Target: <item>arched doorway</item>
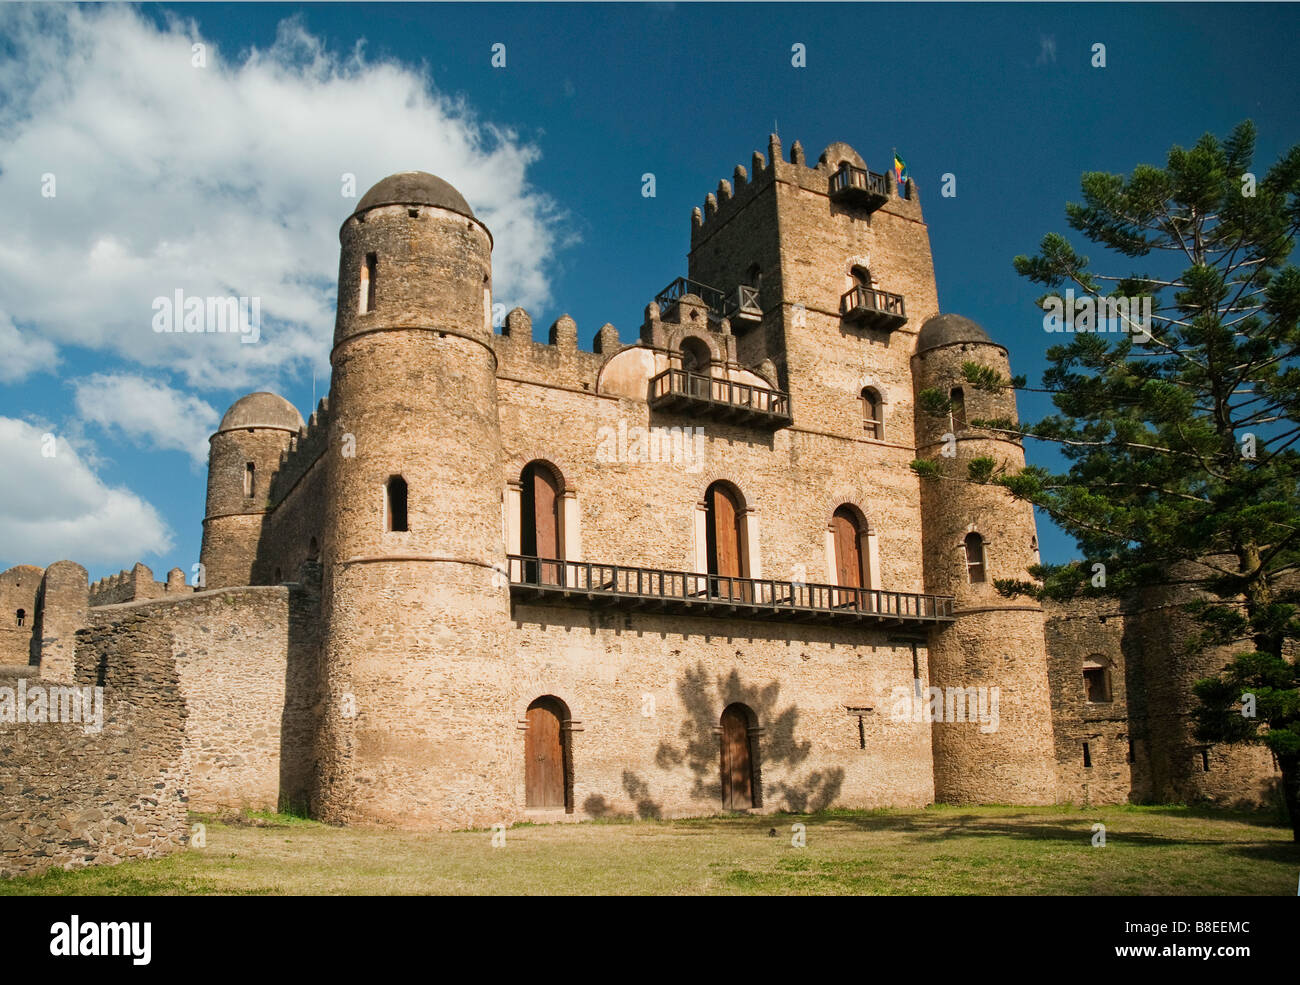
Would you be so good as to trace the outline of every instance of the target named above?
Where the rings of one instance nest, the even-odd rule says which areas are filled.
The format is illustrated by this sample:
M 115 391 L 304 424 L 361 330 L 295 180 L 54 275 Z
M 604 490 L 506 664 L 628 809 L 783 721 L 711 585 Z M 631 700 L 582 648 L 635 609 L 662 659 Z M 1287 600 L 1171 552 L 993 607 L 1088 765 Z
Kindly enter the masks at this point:
M 537 562 L 526 562 L 525 580 L 543 584 L 561 584 L 561 565 L 554 562 L 562 558 L 560 512 L 560 483 L 554 471 L 543 462 L 530 462 L 521 473 L 521 553 L 524 557 L 544 559 Z
M 721 739 L 721 787 L 723 808 L 729 810 L 745 810 L 755 806 L 754 764 L 750 739 L 750 731 L 754 718 L 752 710 L 742 703 L 733 703 L 724 710 L 720 719 Z
M 711 376 L 712 357 L 708 347 L 702 340 L 692 337 L 685 337 L 681 343 L 681 359 L 682 369 L 688 374 L 685 378 L 686 392 L 694 396 L 710 398 L 712 385 Z
M 568 724 L 570 720 L 568 708 L 560 699 L 548 695 L 535 699 L 527 708 L 525 738 L 525 770 L 526 806 L 530 808 L 562 809 L 572 812 L 571 767 Z
M 739 495 L 727 483 L 719 481 L 709 485 L 705 495 L 707 558 L 707 569 L 709 576 L 710 594 L 727 598 L 746 598 L 748 585 L 738 579 L 745 579 L 743 546 L 743 509 Z
M 864 559 L 862 555 L 862 531 L 855 511 L 847 506 L 841 506 L 834 511 L 831 523 L 835 553 L 835 571 L 836 585 L 854 589 L 866 588 L 868 583 L 865 573 Z M 836 605 L 854 606 L 858 603 L 859 593 L 855 591 L 836 592 Z

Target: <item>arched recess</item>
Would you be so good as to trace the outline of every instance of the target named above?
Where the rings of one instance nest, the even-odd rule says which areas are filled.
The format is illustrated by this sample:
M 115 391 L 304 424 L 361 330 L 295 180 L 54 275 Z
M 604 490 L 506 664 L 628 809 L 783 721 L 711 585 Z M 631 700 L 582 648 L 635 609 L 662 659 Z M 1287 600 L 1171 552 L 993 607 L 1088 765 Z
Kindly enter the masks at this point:
M 576 570 L 556 562 L 582 560 L 578 494 L 556 464 L 546 459 L 534 458 L 522 466 L 518 479 L 507 481 L 505 504 L 506 540 L 509 554 L 542 559 L 538 562 L 512 562 L 512 577 L 523 574 L 524 580 L 548 584 L 575 584 Z
M 861 509 L 851 503 L 843 503 L 834 510 L 826 534 L 827 565 L 830 583 L 837 586 L 846 586 L 856 589 L 881 590 L 879 551 L 875 533 Z M 843 594 L 836 604 L 854 604 L 858 598 L 857 591 Z M 863 596 L 863 607 L 870 607 L 873 596 Z
M 687 392 L 693 395 L 707 398 L 711 395 L 713 354 L 710 348 L 703 340 L 692 335 L 683 337 L 680 342 L 680 352 L 681 368 L 687 374 L 683 385 Z
M 525 795 L 527 808 L 573 811 L 573 774 L 571 740 L 571 715 L 565 702 L 551 694 L 534 699 L 526 711 L 525 744 Z
M 738 702 L 727 705 L 722 713 L 719 723 L 720 751 L 720 773 L 722 806 L 726 810 L 747 810 L 761 805 L 761 796 L 755 738 L 758 732 L 757 716 L 748 705 Z
M 967 571 L 967 581 L 972 584 L 984 584 L 987 580 L 987 574 L 986 555 L 984 539 L 978 532 L 972 531 L 966 534 L 963 542 L 964 558 Z
M 750 585 L 745 579 L 759 576 L 751 574 L 751 551 L 749 515 L 743 496 L 735 485 L 723 479 L 710 484 L 705 492 L 703 507 L 704 570 L 708 575 L 708 590 L 710 595 L 726 598 L 750 599 Z

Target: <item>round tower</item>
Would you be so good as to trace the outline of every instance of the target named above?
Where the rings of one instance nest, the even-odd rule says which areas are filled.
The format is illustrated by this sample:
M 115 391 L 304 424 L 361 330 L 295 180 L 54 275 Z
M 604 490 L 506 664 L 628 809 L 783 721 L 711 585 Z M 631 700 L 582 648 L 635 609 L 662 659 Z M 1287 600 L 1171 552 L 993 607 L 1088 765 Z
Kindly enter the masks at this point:
M 420 171 L 386 177 L 366 193 L 342 227 L 337 321 L 332 356 L 331 413 L 321 550 L 324 685 L 315 812 L 325 820 L 407 826 L 462 826 L 504 820 L 511 800 L 515 727 L 509 695 L 509 671 L 500 660 L 500 639 L 510 614 L 502 513 L 501 449 L 491 317 L 491 235 L 461 195 L 444 180 Z
M 933 726 L 935 797 L 940 802 L 1054 803 L 1056 799 L 1056 772 L 1043 613 L 1036 601 L 1002 597 L 994 588 L 995 579 L 1030 580 L 1026 569 L 1039 561 L 1033 507 L 1013 499 L 1005 490 L 945 478 L 922 482 L 922 514 L 926 591 L 955 597 L 955 622 L 933 632 L 929 648 L 930 687 L 943 689 L 942 709 Z M 1017 470 L 1026 464 L 1021 444 L 965 426 L 969 420 L 1016 419 L 1015 394 L 978 391 L 965 382 L 962 365 L 969 362 L 988 367 L 1006 378 L 1010 373 L 1007 352 L 970 320 L 949 313 L 926 320 L 919 333 L 912 369 L 917 393 L 933 388 L 949 398 L 952 413 L 944 420 L 917 411 L 917 456 L 938 462 L 946 475 L 964 479 L 969 460 L 986 456 Z M 972 706 L 983 700 L 988 713 L 981 722 L 961 721 L 959 697 Z
M 278 466 L 281 454 L 289 448 L 291 440 L 305 425 L 297 409 L 281 396 L 267 392 L 255 392 L 242 397 L 230 407 L 210 441 L 207 493 L 200 560 L 203 567 L 205 589 L 251 585 L 272 475 Z

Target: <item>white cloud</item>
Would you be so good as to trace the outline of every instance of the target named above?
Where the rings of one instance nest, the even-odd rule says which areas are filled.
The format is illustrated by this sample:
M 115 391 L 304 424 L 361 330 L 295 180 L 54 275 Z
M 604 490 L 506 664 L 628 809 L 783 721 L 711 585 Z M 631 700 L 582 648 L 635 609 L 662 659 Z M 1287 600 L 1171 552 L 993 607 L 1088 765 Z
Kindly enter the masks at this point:
M 16 418 L 0 417 L 0 461 L 5 461 L 9 476 L 0 485 L 0 567 L 20 563 L 35 563 L 43 566 L 65 557 L 86 564 L 130 565 L 143 555 L 165 553 L 173 547 L 172 535 L 156 509 L 127 489 L 108 487 L 65 440 L 56 440 L 54 457 L 43 456 L 44 431 Z
M 196 465 L 206 465 L 209 447 L 208 438 L 219 422 L 219 412 L 205 401 L 174 389 L 159 381 L 128 373 L 95 374 L 73 381 L 76 409 L 82 420 L 109 430 L 119 429 L 136 444 L 159 450 L 178 450 L 187 453 Z
M 327 362 L 333 326 L 339 227 L 356 203 L 341 195 L 343 173 L 355 174 L 358 194 L 388 173 L 414 169 L 436 172 L 458 188 L 495 235 L 494 284 L 501 302 L 537 306 L 550 300 L 546 268 L 562 237 L 554 203 L 528 186 L 526 173 L 539 151 L 515 133 L 480 120 L 464 102 L 440 93 L 427 75 L 403 64 L 367 59 L 360 43 L 345 57 L 329 52 L 295 20 L 283 22 L 273 46 L 232 55 L 207 42 L 207 68 L 191 67 L 191 44 L 205 40 L 193 22 L 172 20 L 160 29 L 131 7 L 0 5 L 0 32 L 9 48 L 0 68 L 0 212 L 6 219 L 0 246 L 0 352 L 27 345 L 30 353 L 6 371 L 16 380 L 54 359 L 53 343 L 108 351 L 143 365 L 179 371 L 191 386 L 246 387 Z M 241 345 L 235 334 L 169 335 L 152 332 L 152 300 L 179 289 L 192 296 L 260 296 L 263 341 Z M 20 343 L 12 323 L 39 328 L 42 341 Z M 42 175 L 54 175 L 56 197 L 42 197 Z
M 11 383 L 19 381 L 36 371 L 48 371 L 54 369 L 58 360 L 56 348 L 49 340 L 34 336 L 29 332 L 20 331 L 4 311 L 0 309 L 0 383 Z

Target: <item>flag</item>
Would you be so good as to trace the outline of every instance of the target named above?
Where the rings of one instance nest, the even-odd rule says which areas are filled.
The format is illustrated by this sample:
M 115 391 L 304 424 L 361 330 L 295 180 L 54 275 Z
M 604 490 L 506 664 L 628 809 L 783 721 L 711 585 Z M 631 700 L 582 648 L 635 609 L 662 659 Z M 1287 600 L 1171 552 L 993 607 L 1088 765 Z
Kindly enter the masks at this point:
M 896 175 L 896 179 L 900 185 L 904 184 L 907 178 L 907 173 L 906 164 L 902 158 L 894 151 L 894 168 Z

